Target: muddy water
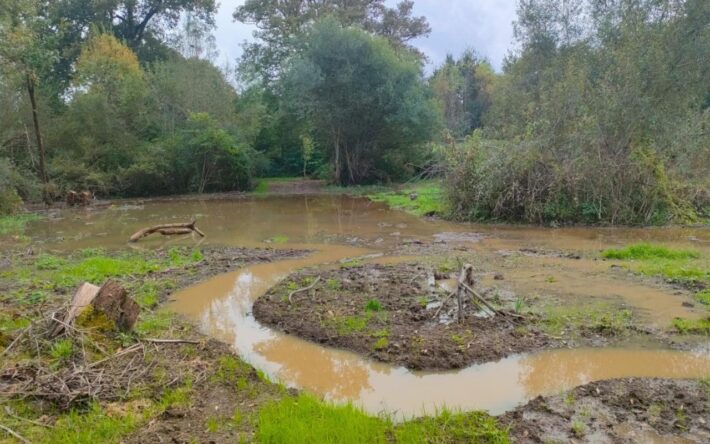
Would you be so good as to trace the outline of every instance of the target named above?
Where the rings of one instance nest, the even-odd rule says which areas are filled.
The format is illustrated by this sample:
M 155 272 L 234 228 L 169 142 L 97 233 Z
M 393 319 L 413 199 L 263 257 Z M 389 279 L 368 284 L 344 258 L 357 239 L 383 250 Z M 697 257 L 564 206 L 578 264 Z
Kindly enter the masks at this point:
M 600 249 L 638 241 L 651 241 L 710 252 L 710 229 L 615 229 L 581 228 L 559 229 L 458 224 L 419 219 L 366 200 L 337 196 L 305 196 L 295 197 L 119 203 L 102 210 L 67 210 L 53 213 L 50 219 L 31 224 L 27 233 L 38 249 L 62 251 L 89 247 L 124 248 L 131 233 L 150 224 L 198 219 L 198 225 L 208 234 L 207 238 L 148 239 L 136 245 L 140 248 L 155 248 L 181 244 L 264 246 L 312 249 L 314 253 L 306 258 L 253 266 L 217 277 L 175 295 L 173 309 L 198 321 L 205 332 L 233 345 L 243 358 L 286 384 L 301 387 L 335 400 L 355 400 L 374 413 L 384 410 L 405 415 L 418 414 L 439 407 L 483 408 L 497 414 L 538 394 L 555 393 L 561 389 L 597 379 L 627 376 L 694 377 L 710 375 L 710 355 L 639 349 L 555 351 L 514 357 L 449 373 L 419 373 L 371 362 L 346 352 L 329 349 L 260 326 L 250 313 L 253 301 L 286 275 L 300 267 L 335 263 L 341 259 L 385 253 L 378 261 L 392 263 L 403 259 L 391 255 L 414 254 L 403 247 L 413 240 L 430 244 L 437 240 L 449 243 L 445 255 L 456 256 L 459 248 L 476 255 L 479 273 L 503 272 L 505 281 L 484 280 L 484 285 L 498 286 L 523 295 L 535 294 L 566 305 L 597 300 L 623 303 L 646 323 L 664 328 L 676 316 L 699 317 L 704 311 L 681 305 L 692 297 L 662 285 L 609 271 L 609 263 L 595 259 Z M 582 253 L 579 260 L 542 254 L 521 253 L 521 249 Z M 269 239 L 287 240 L 285 244 L 268 243 Z
M 307 389 L 334 401 L 348 400 L 356 402 L 371 413 L 388 412 L 405 417 L 432 412 L 444 406 L 466 409 L 485 409 L 495 414 L 504 412 L 538 395 L 552 394 L 591 381 L 628 376 L 683 377 L 701 377 L 710 375 L 710 355 L 658 350 L 598 349 L 562 350 L 515 356 L 493 363 L 472 366 L 463 370 L 451 372 L 413 372 L 385 364 L 372 362 L 352 353 L 323 347 L 261 326 L 251 314 L 252 302 L 290 272 L 306 266 L 332 263 L 344 258 L 366 255 L 371 252 L 359 248 L 338 246 L 319 247 L 323 249 L 306 258 L 252 266 L 216 278 L 177 293 L 171 309 L 191 317 L 209 334 L 232 345 L 246 361 L 287 385 Z M 318 247 L 313 245 L 301 245 L 307 248 Z

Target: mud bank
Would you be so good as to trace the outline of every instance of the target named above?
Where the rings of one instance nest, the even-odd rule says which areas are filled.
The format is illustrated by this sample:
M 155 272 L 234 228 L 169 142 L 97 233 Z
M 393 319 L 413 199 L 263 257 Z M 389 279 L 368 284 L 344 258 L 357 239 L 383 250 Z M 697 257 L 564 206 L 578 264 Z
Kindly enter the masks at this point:
M 457 369 L 476 363 L 495 361 L 512 354 L 563 346 L 563 341 L 544 334 L 534 316 L 514 320 L 503 316 L 481 317 L 473 306 L 467 306 L 465 320 L 460 323 L 445 315 L 446 310 L 439 310 L 447 292 L 432 292 L 427 282 L 427 267 L 413 264 L 384 265 L 369 264 L 362 266 L 325 270 L 310 269 L 296 273 L 256 300 L 253 311 L 255 318 L 264 324 L 324 345 L 348 349 L 380 361 L 401 365 L 411 369 Z M 314 283 L 313 289 L 293 294 L 290 302 L 288 295 L 296 289 L 305 287 Z M 445 308 L 456 304 L 450 298 Z
M 630 443 L 644 442 L 661 443 L 704 443 L 710 441 L 710 384 L 694 380 L 673 380 L 650 378 L 628 378 L 615 380 L 596 382 L 578 387 L 562 395 L 539 397 L 520 407 L 499 417 L 500 426 L 508 427 L 513 442 L 524 443 L 553 442 L 607 442 Z

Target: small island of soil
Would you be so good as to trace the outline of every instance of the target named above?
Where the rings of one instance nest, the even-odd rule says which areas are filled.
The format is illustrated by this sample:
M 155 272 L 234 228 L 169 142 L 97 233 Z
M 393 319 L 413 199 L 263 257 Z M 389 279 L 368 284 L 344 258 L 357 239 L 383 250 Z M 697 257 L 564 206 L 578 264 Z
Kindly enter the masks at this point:
M 426 266 L 411 264 L 385 265 L 370 264 L 336 269 L 307 269 L 292 275 L 256 301 L 253 311 L 256 319 L 267 325 L 321 344 L 351 350 L 377 360 L 404 366 L 410 369 L 455 369 L 478 363 L 498 360 L 513 354 L 562 346 L 561 340 L 544 334 L 533 316 L 520 317 L 504 316 L 484 317 L 474 304 L 469 303 L 464 306 L 464 319 L 459 323 L 451 313 L 456 310 L 456 297 L 446 299 L 448 292 L 432 284 L 433 274 Z M 442 301 L 447 301 L 443 309 L 439 310 Z

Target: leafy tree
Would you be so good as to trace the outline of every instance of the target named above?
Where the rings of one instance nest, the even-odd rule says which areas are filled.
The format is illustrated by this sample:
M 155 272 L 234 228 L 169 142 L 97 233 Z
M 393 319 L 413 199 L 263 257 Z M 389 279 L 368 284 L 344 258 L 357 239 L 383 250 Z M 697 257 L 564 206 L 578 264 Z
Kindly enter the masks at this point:
M 386 38 L 396 47 L 408 47 L 407 43 L 415 38 L 426 35 L 431 31 L 425 17 L 412 17 L 413 1 L 409 0 L 401 1 L 393 8 L 386 6 L 385 0 L 247 0 L 244 4 L 238 7 L 234 13 L 235 20 L 256 25 L 257 29 L 254 34 L 258 41 L 253 43 L 246 44 L 243 59 L 243 72 L 254 77 L 260 76 L 267 80 L 275 79 L 281 68 L 281 64 L 292 54 L 299 42 L 299 36 L 315 21 L 327 16 L 332 17 L 344 26 L 356 25 L 366 30 Z
M 443 65 L 435 70 L 430 80 L 430 84 L 443 115 L 447 129 L 456 137 L 461 137 L 470 133 L 483 125 L 482 119 L 484 114 L 490 106 L 492 98 L 492 86 L 496 76 L 492 68 L 488 62 L 477 59 L 473 51 L 468 50 L 458 61 L 449 55 Z
M 31 107 L 33 125 L 38 153 L 38 174 L 45 187 L 45 200 L 49 200 L 47 187 L 49 180 L 46 165 L 46 155 L 37 103 L 37 87 L 48 74 L 52 61 L 57 55 L 53 48 L 52 37 L 42 30 L 44 26 L 43 19 L 39 16 L 40 2 L 33 0 L 8 0 L 0 9 L 0 62 L 2 73 L 9 82 L 18 82 L 24 85 Z
M 385 180 L 404 173 L 416 159 L 416 149 L 428 140 L 436 126 L 437 118 L 423 82 L 420 65 L 410 54 L 395 52 L 386 40 L 354 27 L 343 28 L 336 20 L 328 19 L 314 25 L 303 38 L 303 53 L 291 60 L 281 85 L 284 97 L 293 112 L 312 127 L 317 145 L 325 149 L 333 167 L 335 182 L 345 185 L 377 180 Z

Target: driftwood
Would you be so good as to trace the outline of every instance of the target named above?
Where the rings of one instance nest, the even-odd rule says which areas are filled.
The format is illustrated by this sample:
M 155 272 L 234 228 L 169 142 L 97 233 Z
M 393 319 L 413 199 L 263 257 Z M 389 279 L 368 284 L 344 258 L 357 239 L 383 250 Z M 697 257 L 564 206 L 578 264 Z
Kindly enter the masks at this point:
M 182 223 L 162 224 L 142 229 L 135 233 L 129 238 L 129 242 L 136 242 L 140 239 L 154 233 L 158 233 L 164 235 L 175 235 L 188 234 L 193 231 L 202 237 L 206 237 L 204 233 L 196 227 L 196 219 L 188 223 Z

